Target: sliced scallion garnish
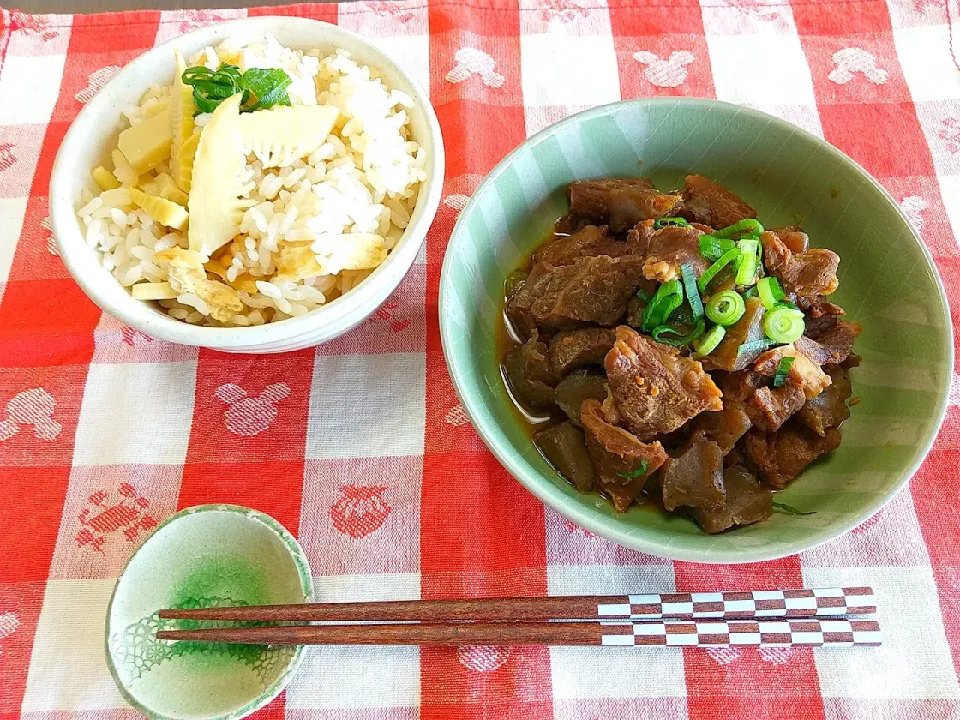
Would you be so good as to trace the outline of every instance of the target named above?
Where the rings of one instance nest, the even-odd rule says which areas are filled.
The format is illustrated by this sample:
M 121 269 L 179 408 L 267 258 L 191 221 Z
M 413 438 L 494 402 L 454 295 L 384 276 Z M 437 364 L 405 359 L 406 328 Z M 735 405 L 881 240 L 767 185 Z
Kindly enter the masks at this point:
M 689 225 L 688 221 L 680 217 L 664 217 L 654 221 L 653 225 L 654 229 L 660 229 L 667 226 L 671 226 L 684 227 Z
M 685 263 L 681 265 L 681 276 L 687 300 L 690 306 L 692 313 L 693 320 L 696 321 L 703 317 L 704 311 L 703 304 L 698 289 L 695 273 L 692 267 Z
M 772 504 L 774 512 L 779 512 L 785 514 L 806 516 L 816 514 L 814 511 L 805 512 L 787 504 L 774 501 Z
M 193 87 L 194 101 L 200 113 L 212 112 L 220 103 L 238 93 L 243 93 L 240 111 L 245 112 L 291 104 L 286 88 L 291 84 L 292 80 L 283 70 L 271 68 L 251 68 L 242 74 L 237 66 L 222 63 L 217 71 L 201 66 L 187 68 L 182 75 L 183 83 Z
M 729 263 L 737 261 L 742 256 L 739 249 L 733 248 L 725 253 L 702 274 L 697 283 L 701 293 L 706 293 L 709 284 Z
M 739 346 L 738 351 L 738 355 L 746 354 L 765 350 L 777 343 L 773 341 L 764 339 L 757 340 L 746 342 Z
M 635 478 L 644 475 L 647 471 L 648 466 L 646 460 L 641 460 L 639 465 L 636 469 L 629 471 L 617 471 L 616 474 L 623 478 Z
M 745 313 L 745 304 L 742 297 L 733 290 L 727 290 L 714 295 L 708 302 L 706 308 L 706 315 L 713 322 L 722 326 L 734 325 Z
M 758 236 L 765 230 L 757 219 L 745 219 L 726 227 L 713 233 L 716 238 L 731 238 L 744 233 L 749 235 Z
M 765 309 L 770 310 L 774 309 L 777 305 L 779 301 L 783 299 L 785 295 L 776 278 L 771 276 L 760 279 L 757 285 L 759 296 Z
M 763 328 L 766 335 L 776 343 L 787 344 L 794 342 L 802 336 L 805 329 L 804 315 L 801 311 L 785 308 L 775 308 L 765 314 L 763 321 Z
M 703 337 L 694 342 L 693 346 L 696 355 L 701 357 L 708 355 L 716 349 L 725 336 L 725 328 L 719 325 L 716 325 L 706 332 Z
M 718 238 L 711 235 L 701 235 L 698 239 L 700 254 L 710 260 L 715 261 L 719 259 L 722 255 L 735 247 L 735 243 L 733 240 Z
M 683 289 L 680 280 L 672 280 L 660 285 L 644 312 L 643 323 L 644 332 L 650 332 L 667 321 L 671 314 L 683 303 Z
M 758 254 L 760 243 L 754 239 L 746 239 L 738 242 L 738 246 L 743 258 L 740 264 L 735 280 L 737 285 L 752 285 L 756 283 L 756 278 L 760 264 Z
M 777 368 L 773 382 L 773 386 L 776 388 L 782 387 L 785 383 L 791 368 L 796 358 L 793 356 L 782 357 Z
M 695 327 L 686 334 L 684 334 L 678 329 L 668 325 L 663 325 L 654 329 L 651 334 L 654 340 L 660 343 L 678 347 L 689 344 L 700 338 L 704 334 L 705 328 L 705 320 L 701 317 L 697 322 Z

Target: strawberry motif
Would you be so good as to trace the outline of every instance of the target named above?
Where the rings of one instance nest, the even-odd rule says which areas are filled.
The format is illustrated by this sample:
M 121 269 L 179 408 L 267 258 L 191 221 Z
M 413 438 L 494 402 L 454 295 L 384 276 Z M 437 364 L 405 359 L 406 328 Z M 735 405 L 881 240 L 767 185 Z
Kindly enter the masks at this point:
M 458 647 L 457 652 L 458 661 L 467 668 L 479 673 L 485 673 L 494 672 L 505 664 L 509 659 L 511 652 L 509 648 L 505 647 L 487 646 L 477 645 L 475 646 L 464 646 Z
M 444 419 L 446 423 L 455 427 L 459 427 L 469 422 L 466 412 L 462 405 L 457 404 L 447 412 Z
M 342 494 L 330 509 L 330 516 L 334 526 L 338 531 L 355 539 L 366 537 L 381 527 L 393 508 L 384 500 L 383 494 L 388 488 L 380 486 L 360 486 L 346 485 L 341 487 Z

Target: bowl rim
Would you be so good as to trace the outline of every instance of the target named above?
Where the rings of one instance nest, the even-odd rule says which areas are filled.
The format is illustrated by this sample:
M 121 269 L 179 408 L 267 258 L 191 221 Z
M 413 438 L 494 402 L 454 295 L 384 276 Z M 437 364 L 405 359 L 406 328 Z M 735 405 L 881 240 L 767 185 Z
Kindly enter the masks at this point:
M 441 271 L 438 301 L 441 343 L 446 363 L 457 396 L 483 442 L 504 468 L 539 500 L 559 514 L 582 528 L 629 548 L 665 559 L 710 564 L 733 564 L 770 561 L 807 551 L 842 536 L 876 514 L 906 486 L 927 457 L 940 432 L 948 408 L 949 382 L 942 390 L 933 428 L 917 447 L 923 449 L 903 472 L 899 481 L 889 490 L 876 498 L 863 513 L 821 529 L 815 529 L 804 540 L 782 544 L 780 550 L 766 551 L 762 548 L 734 551 L 697 548 L 676 548 L 672 544 L 648 538 L 644 528 L 627 529 L 615 518 L 608 518 L 589 511 L 584 504 L 567 502 L 553 484 L 520 459 L 516 461 L 502 448 L 493 430 L 477 420 L 478 408 L 470 399 L 466 389 L 468 378 L 464 367 L 455 363 L 449 350 L 455 339 L 445 306 L 448 302 L 450 267 L 454 261 L 452 250 L 463 234 L 461 224 L 475 210 L 481 196 L 512 164 L 516 156 L 568 127 L 593 118 L 611 114 L 621 106 L 643 107 L 661 105 L 684 106 L 692 112 L 718 106 L 763 120 L 783 131 L 799 135 L 816 144 L 836 161 L 852 167 L 894 208 L 920 250 L 936 282 L 942 319 L 946 330 L 945 342 L 948 379 L 952 376 L 955 363 L 954 334 L 948 299 L 940 274 L 931 254 L 900 206 L 884 187 L 858 163 L 830 143 L 791 123 L 755 109 L 709 98 L 660 97 L 624 100 L 591 108 L 569 116 L 543 129 L 520 144 L 503 158 L 480 183 L 458 218 L 447 245 Z
M 350 329 L 375 310 L 402 281 L 420 252 L 441 200 L 445 173 L 445 153 L 440 125 L 427 93 L 415 77 L 373 41 L 338 25 L 310 18 L 279 15 L 267 15 L 213 23 L 175 37 L 140 54 L 123 67 L 77 114 L 64 136 L 52 167 L 48 192 L 52 232 L 63 262 L 70 275 L 88 297 L 104 312 L 156 338 L 187 345 L 227 349 L 237 346 L 242 350 L 262 345 L 294 341 L 309 331 L 324 327 L 334 330 L 313 345 L 326 341 Z M 64 187 L 68 178 L 79 171 L 71 165 L 75 150 L 86 141 L 80 130 L 83 121 L 104 116 L 111 90 L 141 75 L 140 68 L 159 54 L 197 42 L 199 38 L 211 36 L 204 44 L 216 43 L 223 33 L 240 32 L 263 25 L 264 34 L 277 24 L 302 28 L 327 35 L 325 41 L 335 45 L 338 39 L 345 39 L 362 46 L 374 56 L 376 69 L 395 73 L 408 84 L 416 107 L 422 110 L 432 148 L 427 160 L 427 179 L 421 186 L 411 220 L 395 250 L 367 277 L 347 293 L 303 315 L 257 326 L 237 327 L 209 327 L 192 325 L 155 311 L 147 301 L 136 300 L 129 293 L 115 305 L 104 297 L 98 280 L 90 277 L 77 265 L 80 254 L 94 252 L 85 242 L 81 226 L 76 217 L 75 198 L 69 198 Z M 381 287 L 381 279 L 391 286 Z M 398 275 L 394 283 L 391 274 Z
M 184 518 L 200 513 L 223 512 L 241 515 L 248 519 L 261 523 L 270 531 L 278 535 L 295 563 L 304 597 L 304 602 L 312 602 L 314 598 L 313 580 L 308 559 L 302 547 L 289 530 L 273 517 L 262 512 L 248 507 L 231 504 L 203 504 L 182 509 L 164 520 L 139 545 L 124 564 L 111 593 L 106 610 L 104 634 L 104 650 L 109 671 L 123 698 L 132 706 L 151 720 L 185 720 L 179 716 L 171 716 L 156 712 L 142 704 L 127 688 L 121 680 L 110 650 L 110 643 L 112 608 L 123 577 L 136 557 L 152 538 L 164 528 Z M 282 674 L 255 699 L 228 713 L 208 716 L 203 720 L 235 720 L 250 714 L 268 704 L 282 692 L 302 663 L 305 646 L 296 646 L 295 651 Z

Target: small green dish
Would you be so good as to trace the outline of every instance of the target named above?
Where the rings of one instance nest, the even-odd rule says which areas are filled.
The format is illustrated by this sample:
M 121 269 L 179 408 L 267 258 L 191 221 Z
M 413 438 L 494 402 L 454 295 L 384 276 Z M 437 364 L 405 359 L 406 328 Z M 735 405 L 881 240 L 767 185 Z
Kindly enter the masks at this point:
M 441 276 L 439 307 L 443 348 L 454 386 L 475 428 L 503 465 L 538 498 L 578 525 L 625 546 L 670 559 L 716 563 L 750 562 L 774 559 L 806 550 L 844 534 L 873 515 L 908 482 L 934 442 L 945 412 L 953 360 L 952 330 L 946 298 L 933 261 L 894 199 L 857 164 L 830 145 L 781 120 L 751 109 L 711 100 L 666 98 L 619 102 L 573 115 L 532 137 L 504 159 L 480 185 L 458 221 L 447 248 Z M 693 172 L 709 176 L 746 198 L 769 228 L 800 222 L 814 245 L 833 249 L 841 256 L 838 302 L 864 328 L 856 347 L 864 363 L 852 373 L 854 395 L 861 397 L 843 428 L 844 442 L 834 454 L 813 465 L 777 499 L 814 515 L 775 514 L 768 522 L 709 537 L 686 518 L 638 506 L 619 516 L 599 494 L 580 495 L 549 466 L 532 444 L 512 407 L 500 376 L 494 338 L 501 319 L 503 281 L 566 210 L 565 185 L 577 179 L 646 175 L 662 188 L 681 187 L 684 175 Z
M 252 646 L 186 642 L 158 641 L 155 636 L 157 630 L 213 626 L 217 624 L 158 619 L 157 611 L 164 608 L 300 603 L 310 601 L 313 595 L 309 564 L 299 544 L 279 522 L 261 512 L 233 505 L 205 505 L 186 509 L 169 518 L 138 548 L 122 572 L 107 609 L 106 651 L 109 668 L 125 700 L 152 720 L 230 720 L 248 715 L 272 701 L 283 689 L 299 665 L 302 654 L 301 646 Z

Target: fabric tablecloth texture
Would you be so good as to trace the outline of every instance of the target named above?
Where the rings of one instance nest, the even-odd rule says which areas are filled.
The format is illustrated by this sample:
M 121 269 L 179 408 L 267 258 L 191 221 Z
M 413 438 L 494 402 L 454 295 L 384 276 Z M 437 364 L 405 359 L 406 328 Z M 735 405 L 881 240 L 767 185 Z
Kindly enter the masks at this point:
M 437 296 L 441 263 L 454 220 L 483 176 L 524 138 L 574 111 L 623 98 L 672 95 L 716 97 L 781 116 L 836 145 L 866 167 L 901 203 L 938 263 L 954 307 L 960 307 L 960 74 L 953 51 L 956 0 L 775 1 L 771 0 L 488 0 L 412 1 L 214 11 L 141 12 L 96 16 L 33 16 L 4 9 L 0 54 L 0 717 L 123 719 L 135 715 L 120 698 L 104 662 L 104 611 L 117 574 L 146 532 L 179 508 L 218 501 L 251 506 L 274 516 L 298 536 L 310 560 L 320 600 L 355 600 L 862 585 L 877 589 L 887 641 L 881 649 L 822 650 L 542 648 L 313 648 L 287 691 L 259 714 L 271 718 L 788 718 L 903 719 L 960 718 L 960 478 L 960 382 L 939 440 L 909 489 L 862 527 L 823 547 L 773 563 L 707 567 L 644 556 L 593 536 L 546 509 L 503 470 L 478 440 L 452 390 L 439 343 Z M 142 52 L 179 34 L 222 19 L 276 13 L 322 18 L 372 38 L 410 69 L 429 90 L 443 129 L 448 155 L 444 199 L 422 255 L 391 300 L 356 331 L 314 350 L 263 357 L 232 356 L 158 342 L 100 313 L 66 273 L 51 237 L 47 204 L 50 170 L 61 139 L 76 113 L 117 70 Z M 126 508 L 95 520 L 108 507 Z

